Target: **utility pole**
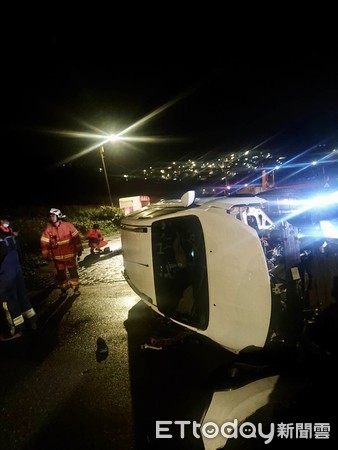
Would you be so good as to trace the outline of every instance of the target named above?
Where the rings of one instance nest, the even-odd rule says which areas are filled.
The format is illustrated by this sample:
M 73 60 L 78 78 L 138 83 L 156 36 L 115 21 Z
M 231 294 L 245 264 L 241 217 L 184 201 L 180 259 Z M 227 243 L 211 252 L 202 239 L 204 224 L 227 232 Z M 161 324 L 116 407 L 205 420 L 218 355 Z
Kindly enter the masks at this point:
M 102 163 L 104 174 L 106 182 L 108 192 L 110 203 L 112 207 L 114 206 L 113 203 L 110 189 L 108 177 L 105 163 L 104 154 L 104 148 L 102 145 L 100 148 L 100 152 Z

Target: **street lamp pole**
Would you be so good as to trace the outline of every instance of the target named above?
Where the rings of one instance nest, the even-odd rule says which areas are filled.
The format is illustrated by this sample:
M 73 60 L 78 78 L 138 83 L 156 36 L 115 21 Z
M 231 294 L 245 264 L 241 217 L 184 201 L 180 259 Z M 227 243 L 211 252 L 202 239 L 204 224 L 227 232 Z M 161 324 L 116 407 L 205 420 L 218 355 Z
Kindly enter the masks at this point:
M 100 152 L 102 163 L 104 174 L 106 182 L 108 192 L 110 203 L 112 207 L 114 206 L 113 203 L 110 189 L 108 177 L 105 163 L 104 156 L 104 148 L 102 145 L 100 148 Z

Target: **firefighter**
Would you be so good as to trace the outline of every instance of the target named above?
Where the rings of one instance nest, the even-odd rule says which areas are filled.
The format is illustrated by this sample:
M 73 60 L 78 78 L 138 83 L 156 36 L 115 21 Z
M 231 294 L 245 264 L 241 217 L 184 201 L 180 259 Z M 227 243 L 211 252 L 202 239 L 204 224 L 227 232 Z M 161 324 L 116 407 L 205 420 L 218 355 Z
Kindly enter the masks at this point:
M 7 330 L 0 338 L 1 342 L 14 339 L 21 337 L 26 329 L 26 327 L 35 330 L 36 328 L 36 313 L 30 302 L 27 293 L 23 274 L 19 254 L 19 245 L 16 238 L 18 232 L 14 232 L 10 226 L 10 217 L 6 214 L 0 214 L 0 295 L 1 305 L 5 313 L 7 325 L 6 326 Z
M 49 215 L 50 219 L 48 224 L 42 233 L 40 240 L 42 256 L 45 260 L 54 262 L 56 273 L 56 280 L 61 291 L 60 298 L 67 298 L 69 288 L 73 288 L 73 294 L 76 296 L 80 295 L 79 286 L 79 276 L 77 268 L 77 257 L 82 256 L 83 247 L 81 241 L 79 232 L 72 223 L 61 220 L 66 218 L 58 208 L 51 208 Z
M 91 254 L 97 253 L 101 253 L 102 251 L 100 248 L 104 242 L 102 233 L 99 228 L 99 224 L 94 224 L 92 228 L 87 232 L 86 237 L 87 240 L 89 245 Z

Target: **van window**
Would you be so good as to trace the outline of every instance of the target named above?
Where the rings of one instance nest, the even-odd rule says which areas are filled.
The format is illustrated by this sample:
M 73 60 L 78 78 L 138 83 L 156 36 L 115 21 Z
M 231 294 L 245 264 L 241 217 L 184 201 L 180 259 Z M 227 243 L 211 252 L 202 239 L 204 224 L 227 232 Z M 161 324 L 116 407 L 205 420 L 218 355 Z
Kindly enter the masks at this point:
M 203 231 L 199 219 L 195 216 L 186 216 L 164 219 L 152 223 L 152 244 L 154 277 L 157 303 L 160 312 L 185 324 L 202 329 L 207 329 L 209 317 L 209 302 L 207 268 L 204 238 Z

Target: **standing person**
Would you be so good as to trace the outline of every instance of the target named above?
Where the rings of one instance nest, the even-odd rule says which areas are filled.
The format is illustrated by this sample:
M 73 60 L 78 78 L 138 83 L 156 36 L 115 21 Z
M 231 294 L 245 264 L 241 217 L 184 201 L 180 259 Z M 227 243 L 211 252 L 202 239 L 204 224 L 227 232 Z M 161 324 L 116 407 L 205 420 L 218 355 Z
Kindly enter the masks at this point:
M 0 338 L 1 342 L 21 337 L 27 326 L 31 329 L 36 329 L 36 313 L 30 302 L 27 293 L 23 274 L 19 254 L 19 246 L 16 237 L 18 232 L 14 232 L 10 226 L 10 217 L 6 214 L 0 214 L 0 295 L 1 305 L 5 312 L 6 319 L 8 326 L 8 331 L 3 334 Z
M 92 254 L 96 252 L 101 254 L 102 250 L 100 250 L 101 247 L 107 244 L 107 242 L 103 240 L 103 236 L 98 224 L 94 224 L 92 228 L 87 232 L 86 237 L 87 238 L 90 249 L 90 251 Z
M 66 298 L 69 287 L 73 288 L 75 297 L 80 295 L 79 286 L 79 277 L 77 269 L 77 262 L 76 258 L 81 256 L 83 248 L 80 238 L 80 234 L 73 224 L 62 220 L 65 217 L 59 209 L 53 208 L 49 211 L 50 218 L 49 222 L 42 234 L 40 240 L 43 259 L 54 262 L 56 271 L 56 280 L 61 291 L 60 298 Z

